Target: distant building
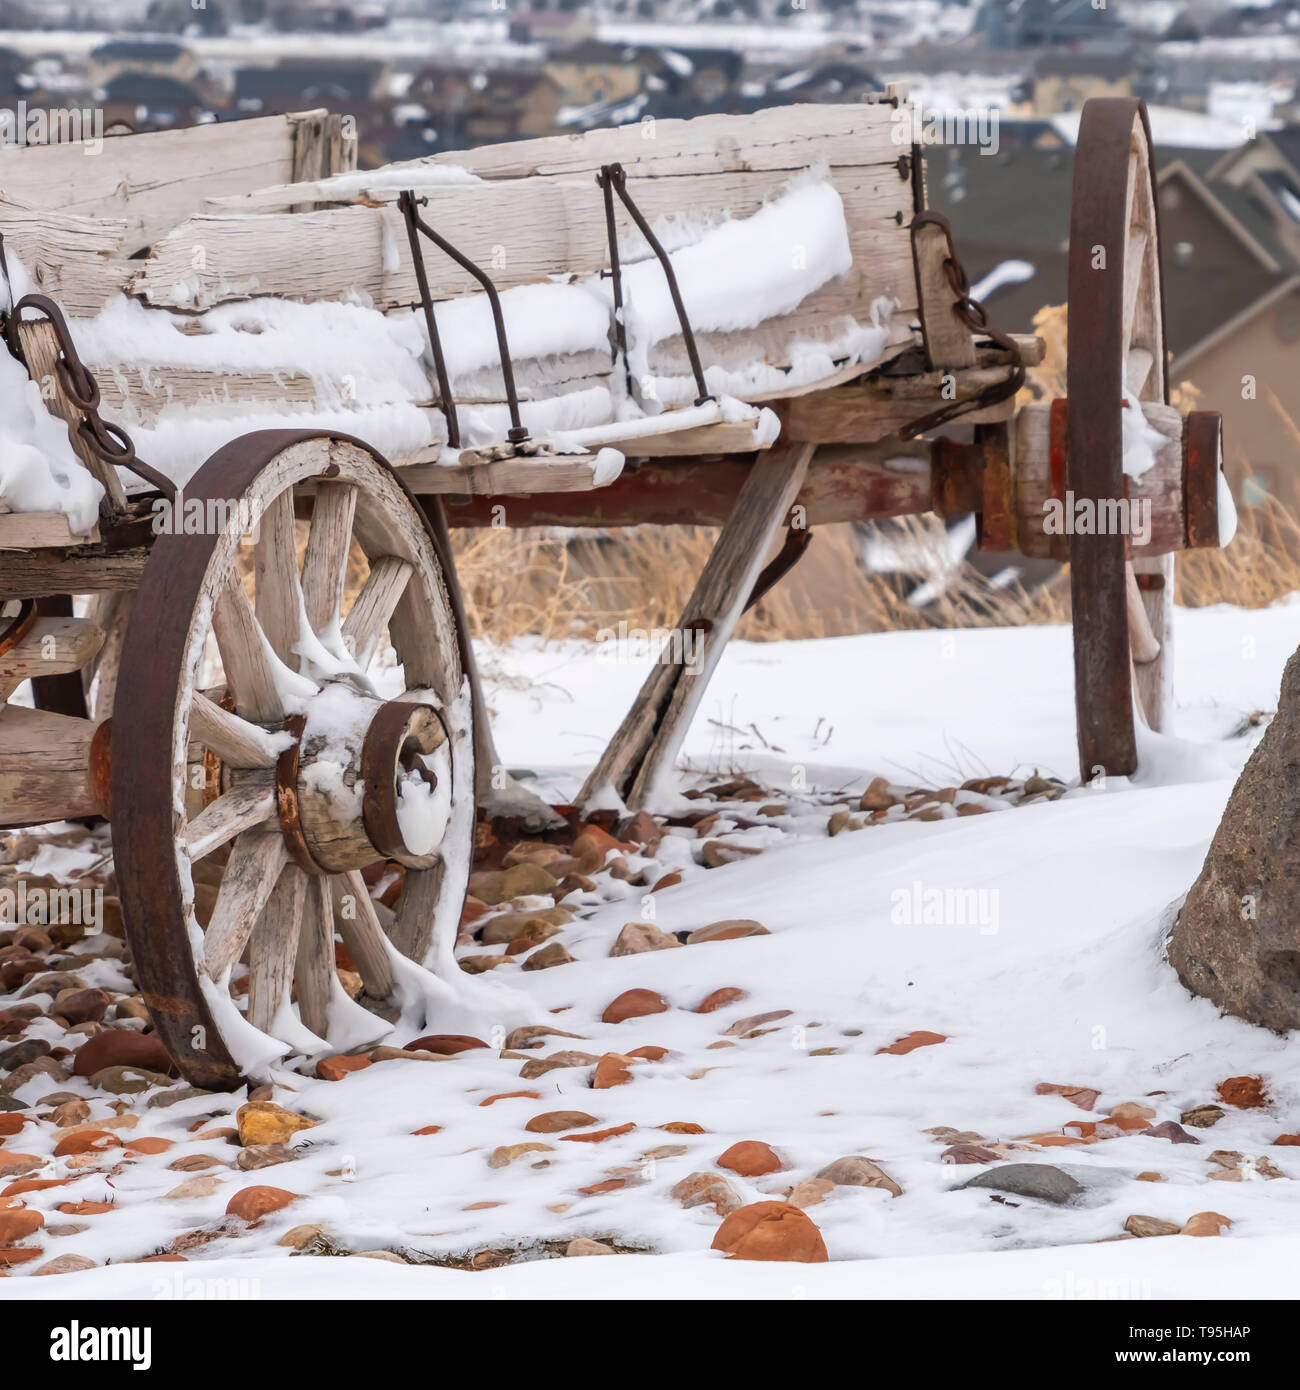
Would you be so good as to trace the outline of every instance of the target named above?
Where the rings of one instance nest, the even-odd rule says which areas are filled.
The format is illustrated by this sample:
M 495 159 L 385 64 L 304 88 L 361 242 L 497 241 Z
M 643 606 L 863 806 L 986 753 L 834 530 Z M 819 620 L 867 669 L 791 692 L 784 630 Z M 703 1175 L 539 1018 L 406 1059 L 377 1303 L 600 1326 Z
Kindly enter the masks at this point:
M 552 10 L 539 9 L 523 11 L 511 17 L 508 28 L 508 35 L 511 40 L 522 43 L 571 44 L 594 38 L 595 26 L 587 13 L 576 10 Z
M 982 35 L 992 48 L 1004 49 L 1068 47 L 1089 43 L 1114 43 L 1127 45 L 1129 29 L 1108 5 L 1094 5 L 1093 0 L 1017 0 L 985 0 L 977 15 L 974 30 L 977 35 Z
M 550 72 L 540 67 L 489 67 L 449 65 L 426 68 L 415 77 L 404 100 L 424 108 L 436 134 L 436 149 L 467 149 L 482 144 L 554 134 L 563 102 L 560 87 Z
M 641 90 L 643 73 L 641 51 L 634 46 L 609 44 L 590 39 L 571 46 L 552 50 L 546 64 L 546 70 L 560 91 L 563 105 L 583 107 L 598 103 L 619 102 L 634 96 Z
M 1043 116 L 1080 110 L 1090 97 L 1133 96 L 1135 87 L 1134 55 L 1130 53 L 1119 54 L 1054 52 L 1040 56 L 1027 82 L 1030 109 L 1033 114 Z
M 1300 128 L 1268 135 L 1240 150 L 1169 149 L 1156 151 L 1170 383 L 1191 383 L 1206 406 L 1223 413 L 1229 477 L 1239 498 L 1248 506 L 1271 492 L 1300 507 L 1300 466 L 1288 413 L 1296 418 L 1300 357 L 1300 168 Z M 1066 303 L 1073 151 L 1007 150 L 989 158 L 966 146 L 931 151 L 927 182 L 930 205 L 950 218 L 962 260 L 973 285 L 1003 267 L 996 286 L 984 294 L 991 322 L 1003 331 L 1030 332 L 1039 308 Z
M 180 43 L 168 40 L 140 38 L 112 40 L 93 49 L 89 56 L 89 80 L 93 86 L 103 86 L 121 73 L 128 72 L 189 81 L 198 73 L 198 62 L 192 51 Z
M 210 112 L 210 106 L 203 94 L 191 85 L 168 76 L 145 72 L 125 71 L 117 74 L 100 89 L 99 104 L 103 108 L 105 128 L 128 128 L 134 131 L 174 128 L 196 124 Z
M 370 106 L 385 77 L 382 65 L 370 63 L 336 63 L 304 61 L 285 61 L 275 66 L 241 68 L 235 73 L 233 103 L 238 110 L 251 114 L 267 114 L 326 107 L 333 111 L 354 114 Z

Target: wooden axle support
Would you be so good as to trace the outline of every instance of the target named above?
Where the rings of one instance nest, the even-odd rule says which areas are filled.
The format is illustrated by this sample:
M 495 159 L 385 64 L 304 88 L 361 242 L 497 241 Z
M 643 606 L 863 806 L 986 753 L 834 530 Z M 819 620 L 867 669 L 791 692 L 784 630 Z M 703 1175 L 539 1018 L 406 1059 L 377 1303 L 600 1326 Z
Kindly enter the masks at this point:
M 821 445 L 816 449 L 794 502 L 806 527 L 934 512 L 943 517 L 979 513 L 981 548 L 1068 560 L 1069 532 L 1084 516 L 1065 488 L 1064 403 L 1026 405 L 1013 423 L 978 426 L 973 444 L 945 438 L 904 442 L 895 436 L 869 444 Z M 749 458 L 699 456 L 630 466 L 617 481 L 595 492 L 522 496 L 509 499 L 472 497 L 443 499 L 449 524 L 460 528 L 504 523 L 512 527 L 561 526 L 607 528 L 642 525 L 725 525 L 754 466 Z M 1143 409 L 1148 422 L 1166 441 L 1155 449 L 1155 465 L 1139 479 L 1130 479 L 1127 498 L 1136 529 L 1151 528 L 1147 544 L 1129 544 L 1136 554 L 1154 556 L 1218 544 L 1218 477 L 1222 461 L 1217 415 L 1207 411 L 1184 416 L 1172 408 L 1149 402 Z M 1068 523 L 1065 532 L 1054 529 L 1058 515 Z

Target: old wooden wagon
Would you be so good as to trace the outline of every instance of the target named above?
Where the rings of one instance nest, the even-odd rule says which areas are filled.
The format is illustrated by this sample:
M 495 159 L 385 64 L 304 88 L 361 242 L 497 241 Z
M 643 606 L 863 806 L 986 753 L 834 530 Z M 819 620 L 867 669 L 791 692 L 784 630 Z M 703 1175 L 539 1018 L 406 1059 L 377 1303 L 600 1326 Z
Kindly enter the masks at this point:
M 501 770 L 492 743 L 449 543 L 449 526 L 718 524 L 720 535 L 679 624 L 700 638 L 693 663 L 660 661 L 586 783 L 584 804 L 651 805 L 740 614 L 797 560 L 818 524 L 925 513 L 976 515 L 981 546 L 1070 560 L 1081 776 L 1134 771 L 1135 719 L 1159 730 L 1169 703 L 1172 555 L 1220 541 L 1222 443 L 1217 415 L 1169 407 L 1149 129 L 1136 101 L 1089 102 L 1079 137 L 1071 219 L 1068 398 L 1025 404 L 1021 388 L 1043 345 L 998 332 L 972 297 L 947 222 L 926 210 L 924 161 L 903 92 L 890 89 L 873 102 L 671 122 L 496 146 L 358 175 L 339 118 L 319 113 L 112 139 L 94 159 L 77 147 L 9 150 L 0 155 L 10 381 L 0 539 L 0 825 L 108 816 L 126 929 L 155 1028 L 192 1082 L 227 1087 L 281 1060 L 363 1045 L 401 1005 L 453 1009 L 462 985 L 452 954 L 478 815 L 547 816 Z M 379 860 L 406 866 L 405 886 L 392 928 L 380 926 L 361 873 Z M 371 1012 L 343 993 L 334 969 L 336 935 L 357 965 Z M 218 890 L 204 929 L 195 917 L 196 880 Z M 229 983 L 247 962 L 247 1000 L 237 1004 Z M 30 677 L 34 706 L 7 702 Z M 1150 517 L 1141 533 L 1125 524 L 1131 507 Z

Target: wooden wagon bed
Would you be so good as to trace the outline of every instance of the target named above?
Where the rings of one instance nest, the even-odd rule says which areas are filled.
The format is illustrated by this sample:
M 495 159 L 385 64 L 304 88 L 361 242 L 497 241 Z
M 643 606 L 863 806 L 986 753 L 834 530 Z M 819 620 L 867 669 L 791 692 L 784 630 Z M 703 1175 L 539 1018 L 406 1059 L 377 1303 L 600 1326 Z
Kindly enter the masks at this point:
M 1073 204 L 1068 399 L 1027 402 L 1021 387 L 1042 343 L 1001 333 L 971 296 L 950 227 L 925 208 L 924 149 L 909 142 L 903 91 L 890 89 L 873 102 L 671 122 L 503 145 L 357 174 L 340 119 L 322 112 L 110 141 L 94 161 L 65 148 L 0 150 L 10 383 L 46 427 L 33 456 L 75 487 L 79 508 L 0 510 L 0 825 L 108 814 L 124 908 L 155 1024 L 187 1077 L 220 1086 L 374 1027 L 374 1014 L 345 1007 L 330 962 L 336 927 L 379 1009 L 433 1009 L 455 1001 L 462 982 L 451 953 L 479 813 L 545 831 L 556 814 L 509 777 L 495 752 L 451 547 L 449 526 L 712 524 L 721 531 L 677 625 L 684 654 L 661 656 L 577 798 L 585 812 L 659 805 L 711 674 L 744 611 L 798 562 L 817 524 L 917 514 L 973 515 L 982 547 L 1071 561 L 1081 780 L 1137 768 L 1136 721 L 1160 729 L 1168 703 L 1173 554 L 1222 541 L 1227 510 L 1218 416 L 1169 407 L 1149 132 L 1140 102 L 1090 102 L 1081 128 Z M 369 899 L 359 872 L 385 860 L 408 870 L 398 922 L 340 916 L 344 900 Z M 207 932 L 195 922 L 193 867 L 229 853 Z M 366 669 L 386 643 L 404 686 L 385 700 Z M 253 988 L 245 1010 L 230 1001 L 230 972 L 247 953 Z M 1052 524 L 1079 499 L 1106 520 L 1100 530 Z M 359 550 L 367 576 L 345 612 L 345 579 Z M 1097 245 L 1107 247 L 1112 273 L 1092 279 Z M 8 703 L 30 679 L 37 709 Z M 194 503 L 203 525 L 176 527 Z M 1135 506 L 1150 524 L 1119 527 Z

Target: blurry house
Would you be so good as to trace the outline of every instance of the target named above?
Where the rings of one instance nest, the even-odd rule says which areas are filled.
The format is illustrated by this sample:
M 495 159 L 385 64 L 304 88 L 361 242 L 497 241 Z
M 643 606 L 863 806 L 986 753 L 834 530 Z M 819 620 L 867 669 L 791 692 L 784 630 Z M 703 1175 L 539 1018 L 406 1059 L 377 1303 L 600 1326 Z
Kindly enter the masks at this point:
M 1156 151 L 1170 385 L 1190 384 L 1202 404 L 1223 414 L 1230 479 L 1240 500 L 1250 506 L 1271 491 L 1300 506 L 1300 465 L 1294 432 L 1300 418 L 1300 258 L 1277 216 L 1277 199 L 1269 199 L 1263 174 L 1299 177 L 1285 172 L 1290 137 L 1284 132 L 1272 149 L 1261 148 L 1266 137 L 1244 151 L 1181 149 Z M 1015 151 L 984 159 L 973 149 L 954 147 L 930 154 L 928 185 L 929 203 L 950 218 L 965 268 L 994 325 L 1008 332 L 1031 332 L 1040 308 L 1066 303 L 1072 152 Z
M 404 101 L 423 107 L 437 133 L 436 148 L 446 150 L 555 133 L 562 101 L 560 88 L 550 72 L 540 67 L 510 67 L 449 66 L 427 68 L 415 76 Z
M 198 62 L 193 52 L 178 42 L 159 39 L 142 38 L 112 40 L 93 49 L 89 56 L 89 80 L 93 86 L 103 86 L 119 75 L 127 72 L 186 81 L 193 79 L 198 72 Z
M 595 26 L 587 13 L 576 9 L 560 10 L 533 9 L 512 14 L 508 28 L 508 38 L 520 43 L 573 44 L 595 37 Z
M 1300 124 L 1263 134 L 1249 144 L 1225 153 L 1210 169 L 1208 177 L 1216 183 L 1247 191 L 1271 217 L 1276 235 L 1292 254 L 1300 260 Z
M 1045 116 L 1082 109 L 1084 102 L 1092 97 L 1130 96 L 1134 94 L 1134 60 L 1131 54 L 1097 54 L 1063 52 L 1043 54 L 1036 62 L 1028 82 L 1030 108 L 1033 114 Z
M 195 125 L 210 114 L 211 106 L 205 96 L 192 85 L 169 76 L 146 72 L 122 71 L 99 89 L 99 104 L 103 110 L 105 128 L 109 130 L 127 128 L 135 132 Z
M 642 68 L 640 52 L 635 46 L 611 44 L 589 39 L 572 46 L 552 51 L 547 61 L 546 71 L 560 92 L 563 105 L 577 107 L 627 100 L 639 92 L 642 84 Z
M 1129 29 L 1109 6 L 1090 0 L 1018 0 L 984 0 L 976 19 L 975 30 L 994 49 L 1072 47 L 1087 43 L 1126 43 Z
M 324 106 L 338 112 L 354 113 L 371 105 L 384 77 L 383 65 L 375 63 L 338 63 L 286 60 L 273 67 L 246 67 L 235 72 L 233 102 L 237 109 L 248 114 L 276 114 Z
M 866 95 L 883 90 L 883 83 L 867 69 L 848 62 L 836 61 L 750 78 L 743 83 L 743 90 L 748 103 L 747 109 L 756 110 L 782 105 L 800 103 L 834 104 L 860 102 Z

